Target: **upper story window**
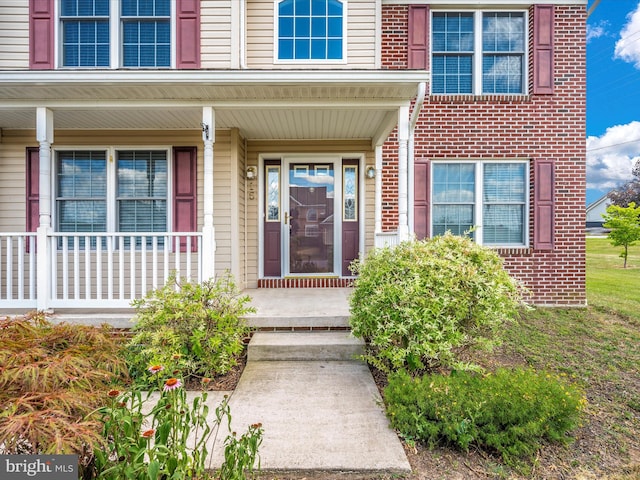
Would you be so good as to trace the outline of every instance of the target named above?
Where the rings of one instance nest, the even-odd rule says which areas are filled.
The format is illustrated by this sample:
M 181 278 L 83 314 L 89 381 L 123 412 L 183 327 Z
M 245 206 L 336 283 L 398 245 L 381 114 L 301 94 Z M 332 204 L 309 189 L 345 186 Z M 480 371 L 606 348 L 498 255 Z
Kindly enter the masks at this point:
M 441 235 L 448 231 L 454 234 L 472 236 L 478 243 L 494 246 L 523 246 L 527 244 L 528 184 L 528 163 L 523 161 L 465 161 L 461 162 L 433 162 L 432 171 L 432 235 Z
M 283 0 L 277 4 L 277 59 L 282 60 L 343 60 L 344 22 L 344 6 L 341 0 Z
M 453 94 L 520 94 L 525 91 L 526 69 L 526 45 L 525 12 L 484 12 L 434 12 L 432 18 L 432 93 Z
M 118 3 L 120 11 L 112 13 L 110 0 L 61 0 L 60 6 L 61 44 L 61 66 L 66 67 L 171 67 L 171 0 L 122 0 Z

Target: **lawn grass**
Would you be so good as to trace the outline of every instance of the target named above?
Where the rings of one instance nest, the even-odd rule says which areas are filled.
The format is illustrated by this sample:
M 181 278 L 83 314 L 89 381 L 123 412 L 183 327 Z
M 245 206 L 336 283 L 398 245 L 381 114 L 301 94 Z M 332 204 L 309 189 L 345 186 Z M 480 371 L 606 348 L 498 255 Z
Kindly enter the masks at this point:
M 565 375 L 584 386 L 589 404 L 584 425 L 576 434 L 576 442 L 562 458 L 556 458 L 557 467 L 569 478 L 581 478 L 580 473 L 589 473 L 583 478 L 636 478 L 640 471 L 640 346 L 640 245 L 630 249 L 630 266 L 623 270 L 619 247 L 613 247 L 606 238 L 587 238 L 587 308 L 564 309 L 556 308 L 537 308 L 524 312 L 520 321 L 507 330 L 502 353 L 512 358 L 517 357 L 537 369 L 549 369 Z M 621 472 L 630 467 L 633 471 L 629 476 Z
M 623 268 L 623 259 L 619 256 L 622 251 L 622 247 L 613 247 L 607 238 L 588 238 L 586 243 L 587 247 L 587 295 L 589 304 L 596 308 L 605 311 L 614 311 L 627 316 L 635 322 L 640 325 L 640 245 L 630 247 L 627 268 Z

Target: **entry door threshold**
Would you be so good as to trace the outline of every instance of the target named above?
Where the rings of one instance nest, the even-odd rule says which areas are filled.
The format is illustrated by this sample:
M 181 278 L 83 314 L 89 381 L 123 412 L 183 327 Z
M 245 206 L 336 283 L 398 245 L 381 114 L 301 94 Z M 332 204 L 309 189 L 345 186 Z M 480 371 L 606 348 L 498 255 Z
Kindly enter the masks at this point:
M 274 278 L 258 279 L 258 288 L 343 288 L 352 287 L 353 285 L 354 278 L 346 278 L 335 276 L 330 277 L 296 277 Z

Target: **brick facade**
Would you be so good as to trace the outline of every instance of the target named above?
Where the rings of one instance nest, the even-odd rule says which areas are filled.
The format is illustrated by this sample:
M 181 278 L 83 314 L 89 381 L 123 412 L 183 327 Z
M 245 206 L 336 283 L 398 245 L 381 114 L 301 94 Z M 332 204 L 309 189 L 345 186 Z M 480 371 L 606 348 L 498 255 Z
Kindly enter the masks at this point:
M 554 93 L 550 95 L 532 95 L 532 31 L 533 7 L 529 12 L 529 93 L 521 96 L 483 96 L 457 95 L 427 96 L 417 126 L 415 137 L 415 159 L 529 159 L 531 167 L 530 178 L 529 248 L 499 249 L 509 273 L 524 283 L 530 292 L 530 301 L 537 304 L 554 305 L 582 305 L 586 304 L 585 281 L 585 233 L 586 137 L 585 120 L 586 98 L 586 43 L 585 36 L 586 10 L 584 6 L 555 6 L 554 57 Z M 551 159 L 555 161 L 555 225 L 553 250 L 541 251 L 533 248 L 534 214 L 533 210 L 534 182 L 533 162 L 538 159 Z M 407 68 L 407 52 L 408 6 L 383 6 L 382 66 L 387 69 Z M 397 142 L 394 133 L 383 147 L 383 230 L 395 230 L 397 226 Z

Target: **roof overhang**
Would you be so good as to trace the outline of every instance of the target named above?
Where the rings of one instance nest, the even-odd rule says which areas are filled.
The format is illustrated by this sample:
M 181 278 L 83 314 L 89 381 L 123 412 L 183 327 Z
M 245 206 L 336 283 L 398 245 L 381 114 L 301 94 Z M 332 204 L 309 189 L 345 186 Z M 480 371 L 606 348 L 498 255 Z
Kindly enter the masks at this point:
M 369 139 L 375 144 L 386 137 L 396 124 L 399 107 L 407 105 L 415 98 L 419 84 L 428 81 L 429 73 L 425 71 L 368 70 L 294 71 L 253 70 L 214 71 L 40 71 L 0 72 L 0 129 L 36 128 L 36 107 L 46 107 L 54 112 L 55 129 L 200 129 L 203 105 L 215 108 L 215 128 L 238 128 L 248 139 Z

